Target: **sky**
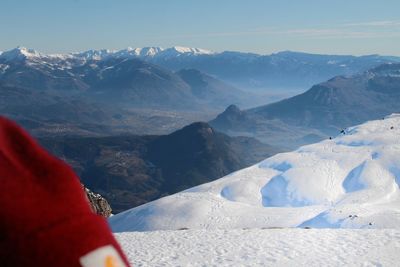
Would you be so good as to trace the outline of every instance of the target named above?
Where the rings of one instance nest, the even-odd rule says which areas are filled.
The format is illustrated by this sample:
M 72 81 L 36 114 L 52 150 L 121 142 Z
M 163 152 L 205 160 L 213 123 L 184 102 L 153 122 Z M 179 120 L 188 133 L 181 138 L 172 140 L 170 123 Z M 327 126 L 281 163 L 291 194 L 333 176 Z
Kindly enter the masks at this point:
M 45 53 L 59 53 L 74 52 L 92 49 L 123 49 L 129 47 L 159 46 L 164 47 L 180 46 L 197 47 L 215 51 L 239 51 L 266 54 L 287 50 L 327 54 L 349 54 L 358 55 L 375 54 L 400 56 L 400 0 L 227 0 L 34 0 L 0 0 L 0 52 L 19 46 L 32 48 Z

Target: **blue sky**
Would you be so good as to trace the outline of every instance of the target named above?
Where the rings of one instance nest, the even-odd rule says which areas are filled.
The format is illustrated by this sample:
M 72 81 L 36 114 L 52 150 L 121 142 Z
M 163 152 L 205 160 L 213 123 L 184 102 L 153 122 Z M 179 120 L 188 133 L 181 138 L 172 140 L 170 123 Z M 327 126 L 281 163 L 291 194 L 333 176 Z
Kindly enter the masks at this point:
M 102 0 L 0 0 L 0 50 L 6 50 L 18 46 L 24 46 L 44 52 L 71 52 L 99 48 L 120 49 L 128 47 L 159 46 L 168 47 L 177 45 L 203 48 L 216 51 L 231 50 L 267 54 L 284 50 L 302 51 L 314 53 L 335 54 L 367 54 L 400 55 L 400 0 L 279 0 L 275 1 L 261 0 Z

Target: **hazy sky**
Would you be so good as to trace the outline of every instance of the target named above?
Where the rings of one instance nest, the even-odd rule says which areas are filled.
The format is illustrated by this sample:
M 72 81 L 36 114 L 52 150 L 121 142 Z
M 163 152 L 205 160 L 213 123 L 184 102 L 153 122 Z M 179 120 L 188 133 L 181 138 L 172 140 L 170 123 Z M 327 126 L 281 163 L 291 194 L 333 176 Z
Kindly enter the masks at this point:
M 157 46 L 168 47 L 177 45 L 203 48 L 216 51 L 233 50 L 265 54 L 285 50 L 289 50 L 331 54 L 379 54 L 400 56 L 400 0 L 278 0 L 274 1 L 264 0 L 24 0 L 0 0 L 0 50 L 6 50 L 18 46 L 33 48 L 42 52 L 69 52 L 100 48 L 119 49 L 129 47 Z

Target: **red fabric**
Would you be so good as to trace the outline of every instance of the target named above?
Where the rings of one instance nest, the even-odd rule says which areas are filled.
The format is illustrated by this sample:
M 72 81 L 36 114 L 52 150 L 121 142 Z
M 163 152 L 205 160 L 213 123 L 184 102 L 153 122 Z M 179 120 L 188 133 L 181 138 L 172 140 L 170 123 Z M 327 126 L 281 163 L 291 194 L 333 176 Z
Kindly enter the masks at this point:
M 79 180 L 70 167 L 60 160 L 52 156 L 37 144 L 27 133 L 14 123 L 0 115 L 0 266 L 45 266 L 70 267 L 81 266 L 78 259 L 93 250 L 102 246 L 111 245 L 118 251 L 126 265 L 129 266 L 125 256 L 110 231 L 106 221 L 99 216 L 92 213 L 80 184 Z

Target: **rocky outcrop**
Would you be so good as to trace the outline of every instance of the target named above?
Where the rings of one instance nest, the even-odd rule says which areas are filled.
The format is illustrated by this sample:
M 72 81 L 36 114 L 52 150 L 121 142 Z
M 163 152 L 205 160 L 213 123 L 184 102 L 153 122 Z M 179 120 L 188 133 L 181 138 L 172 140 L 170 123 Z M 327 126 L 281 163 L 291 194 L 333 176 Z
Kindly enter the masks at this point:
M 107 200 L 99 194 L 97 194 L 93 192 L 89 189 L 84 186 L 83 187 L 89 202 L 91 209 L 97 214 L 102 216 L 106 218 L 110 217 L 112 213 L 112 209 Z

